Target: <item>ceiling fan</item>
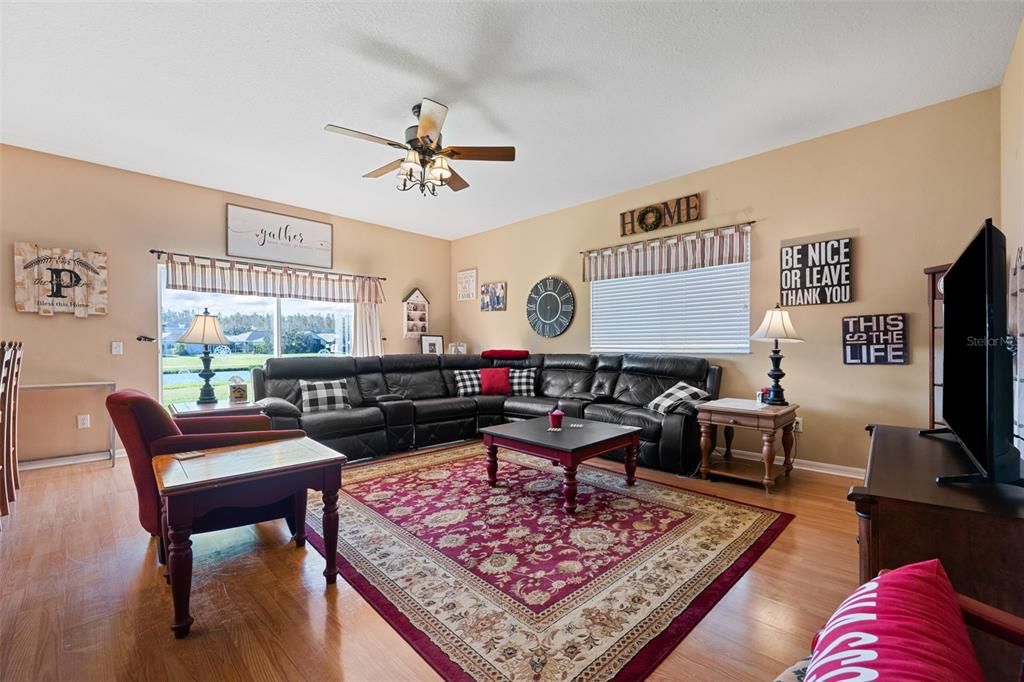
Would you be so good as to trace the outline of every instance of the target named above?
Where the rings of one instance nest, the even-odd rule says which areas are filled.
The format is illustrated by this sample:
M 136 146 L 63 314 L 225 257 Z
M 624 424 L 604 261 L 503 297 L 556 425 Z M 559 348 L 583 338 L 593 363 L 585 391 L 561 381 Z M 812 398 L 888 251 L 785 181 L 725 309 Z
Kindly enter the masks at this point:
M 396 170 L 401 181 L 397 188 L 403 192 L 417 187 L 422 194 L 436 196 L 437 188 L 446 186 L 455 191 L 460 191 L 470 186 L 451 166 L 448 160 L 485 161 L 515 161 L 515 148 L 511 146 L 495 147 L 442 147 L 442 129 L 449 107 L 425 97 L 422 102 L 412 106 L 412 112 L 419 122 L 405 130 L 405 143 L 331 124 L 325 126 L 326 131 L 349 136 L 388 146 L 405 151 L 406 155 L 367 173 L 362 177 L 377 178 Z

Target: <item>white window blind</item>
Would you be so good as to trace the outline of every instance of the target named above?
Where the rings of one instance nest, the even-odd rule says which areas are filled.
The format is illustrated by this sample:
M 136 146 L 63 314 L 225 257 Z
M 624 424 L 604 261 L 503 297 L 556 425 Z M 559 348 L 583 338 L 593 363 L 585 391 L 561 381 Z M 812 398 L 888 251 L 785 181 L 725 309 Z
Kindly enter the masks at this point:
M 745 262 L 658 275 L 591 281 L 591 352 L 660 352 L 699 355 L 712 355 L 749 352 L 750 266 Z

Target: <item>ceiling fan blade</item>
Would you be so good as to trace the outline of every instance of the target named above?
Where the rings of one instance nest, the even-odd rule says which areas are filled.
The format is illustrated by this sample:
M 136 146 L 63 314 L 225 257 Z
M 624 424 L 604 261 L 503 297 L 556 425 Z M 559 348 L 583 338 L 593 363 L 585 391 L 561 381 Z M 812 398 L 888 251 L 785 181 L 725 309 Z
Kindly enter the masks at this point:
M 387 174 L 399 168 L 404 159 L 402 157 L 363 175 L 364 178 L 376 178 Z
M 428 98 L 424 98 L 420 106 L 419 121 L 417 136 L 426 146 L 436 147 L 440 141 L 441 130 L 446 118 L 448 107 Z
M 324 129 L 329 132 L 340 134 L 380 144 L 383 144 L 398 149 L 406 150 L 410 148 L 405 144 L 384 138 L 331 124 L 327 124 Z
M 462 160 L 493 161 L 514 161 L 516 156 L 515 151 L 515 147 L 511 146 L 495 147 L 453 147 L 444 148 L 440 153 L 453 159 Z
M 451 175 L 446 182 L 446 186 L 450 187 L 453 191 L 457 192 L 469 187 L 469 183 L 464 180 L 456 171 L 449 166 L 449 170 L 451 171 Z

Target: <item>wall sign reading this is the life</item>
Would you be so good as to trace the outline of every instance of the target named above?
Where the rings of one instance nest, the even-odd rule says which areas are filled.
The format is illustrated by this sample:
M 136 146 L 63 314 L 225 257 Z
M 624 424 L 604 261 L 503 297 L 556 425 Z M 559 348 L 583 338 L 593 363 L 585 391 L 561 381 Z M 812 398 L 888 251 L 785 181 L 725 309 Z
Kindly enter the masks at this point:
M 854 365 L 883 365 L 908 364 L 907 313 L 852 316 L 844 317 L 842 321 L 843 337 L 843 364 Z
M 783 307 L 810 305 L 846 303 L 852 301 L 853 272 L 852 265 L 852 238 L 847 237 L 781 247 L 781 281 L 780 302 Z

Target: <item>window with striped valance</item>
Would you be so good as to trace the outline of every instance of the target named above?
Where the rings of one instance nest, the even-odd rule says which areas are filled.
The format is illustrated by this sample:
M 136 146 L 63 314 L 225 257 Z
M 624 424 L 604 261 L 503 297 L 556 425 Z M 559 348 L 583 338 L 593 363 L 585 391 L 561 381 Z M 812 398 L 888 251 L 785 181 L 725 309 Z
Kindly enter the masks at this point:
M 165 254 L 165 261 L 167 268 L 167 288 L 172 289 L 211 293 L 287 298 L 339 303 L 385 303 L 382 281 L 377 277 L 305 270 L 281 266 L 177 254 Z
M 750 222 L 731 226 L 652 239 L 590 250 L 583 253 L 583 278 L 586 282 L 682 272 L 700 268 L 750 262 Z

